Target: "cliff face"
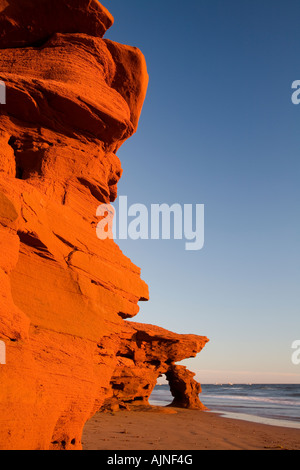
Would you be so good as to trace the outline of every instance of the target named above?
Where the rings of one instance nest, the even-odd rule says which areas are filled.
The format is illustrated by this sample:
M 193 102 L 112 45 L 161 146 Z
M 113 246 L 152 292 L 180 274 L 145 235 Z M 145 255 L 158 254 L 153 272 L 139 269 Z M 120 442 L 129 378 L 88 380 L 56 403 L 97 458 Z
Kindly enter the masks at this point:
M 148 78 L 144 57 L 138 49 L 114 43 L 101 37 L 114 21 L 105 8 L 95 0 L 22 0 L 0 0 L 0 79 L 6 83 L 6 104 L 0 105 L 0 337 L 6 346 L 7 364 L 0 367 L 0 449 L 80 449 L 82 429 L 86 421 L 114 394 L 120 402 L 142 397 L 146 401 L 160 373 L 175 371 L 175 362 L 195 354 L 204 346 L 206 339 L 181 337 L 156 328 L 127 322 L 123 319 L 134 317 L 139 311 L 138 302 L 149 299 L 148 286 L 140 279 L 140 270 L 126 257 L 112 240 L 100 241 L 96 235 L 98 204 L 114 201 L 117 196 L 117 185 L 122 173 L 121 165 L 116 153 L 121 144 L 136 131 L 147 88 Z M 127 376 L 128 360 L 135 364 L 135 376 L 127 381 L 122 395 L 119 377 Z M 143 377 L 144 368 L 149 376 L 144 384 Z

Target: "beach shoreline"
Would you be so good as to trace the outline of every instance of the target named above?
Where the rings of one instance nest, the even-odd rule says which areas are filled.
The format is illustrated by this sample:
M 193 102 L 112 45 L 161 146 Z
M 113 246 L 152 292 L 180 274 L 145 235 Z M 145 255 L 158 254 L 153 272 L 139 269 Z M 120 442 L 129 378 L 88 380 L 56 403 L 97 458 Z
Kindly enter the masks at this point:
M 82 439 L 83 450 L 139 451 L 146 450 L 153 451 L 158 450 L 179 451 L 208 450 L 300 450 L 300 429 L 269 425 L 224 417 L 220 414 L 208 411 L 198 411 L 165 407 L 152 407 L 141 411 L 122 411 L 115 413 L 97 413 L 85 426 Z

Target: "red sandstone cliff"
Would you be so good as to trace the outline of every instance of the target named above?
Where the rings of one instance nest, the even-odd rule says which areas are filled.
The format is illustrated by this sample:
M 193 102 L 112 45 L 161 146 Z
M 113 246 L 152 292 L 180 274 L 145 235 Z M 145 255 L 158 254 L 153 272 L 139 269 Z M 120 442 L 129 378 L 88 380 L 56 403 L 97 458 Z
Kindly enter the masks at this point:
M 195 357 L 203 348 L 207 342 L 207 338 L 194 335 L 184 335 L 176 334 L 155 326 L 129 322 L 124 322 L 121 332 L 122 340 L 116 353 L 117 359 L 117 364 L 110 383 L 111 388 L 102 408 L 116 410 L 123 407 L 128 409 L 137 405 L 146 405 L 159 377 L 165 374 L 169 382 L 171 392 L 174 397 L 173 406 L 201 410 L 205 409 L 199 399 L 199 393 L 201 393 L 201 386 L 194 379 L 194 374 L 182 366 L 174 364 L 188 358 Z
M 148 83 L 148 77 L 144 57 L 138 49 L 114 43 L 101 38 L 114 21 L 106 9 L 95 0 L 0 0 L 0 79 L 6 83 L 7 103 L 0 107 L 0 340 L 6 342 L 7 364 L 0 367 L 0 449 L 80 449 L 84 423 L 108 400 L 115 399 L 120 403 L 148 399 L 159 375 L 167 372 L 177 406 L 202 407 L 198 402 L 199 387 L 187 372 L 174 363 L 197 354 L 206 343 L 207 338 L 172 334 L 156 327 L 125 322 L 124 318 L 134 317 L 139 311 L 138 302 L 149 299 L 148 286 L 140 279 L 140 270 L 126 257 L 112 240 L 100 241 L 96 236 L 96 209 L 99 204 L 114 201 L 117 196 L 117 185 L 122 173 L 121 165 L 116 153 L 121 144 L 136 131 Z

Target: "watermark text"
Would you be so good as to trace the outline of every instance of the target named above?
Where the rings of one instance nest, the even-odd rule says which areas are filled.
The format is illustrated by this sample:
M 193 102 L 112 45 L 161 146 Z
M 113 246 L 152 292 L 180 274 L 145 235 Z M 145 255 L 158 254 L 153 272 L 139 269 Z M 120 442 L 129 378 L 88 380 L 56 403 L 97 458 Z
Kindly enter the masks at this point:
M 102 240 L 110 239 L 119 240 L 125 240 L 129 239 L 134 240 L 185 240 L 185 247 L 186 251 L 200 251 L 204 246 L 204 204 L 198 204 L 194 205 L 190 204 L 174 204 L 170 206 L 167 204 L 152 204 L 150 208 L 142 204 L 134 204 L 128 207 L 128 200 L 127 196 L 120 196 L 118 200 L 118 207 L 108 204 L 103 204 L 98 207 L 96 215 L 101 219 L 97 226 L 97 237 Z
M 0 365 L 5 365 L 6 363 L 6 344 L 2 341 L 0 341 Z
M 0 104 L 4 104 L 5 106 L 6 102 L 6 87 L 5 83 L 1 80 L 0 81 Z
M 119 465 L 124 466 L 128 465 L 134 468 L 143 468 L 151 466 L 158 467 L 174 466 L 193 465 L 193 455 L 177 454 L 167 454 L 159 453 L 152 455 L 147 455 L 147 458 L 145 458 L 146 453 L 141 456 L 128 456 L 117 454 L 108 458 L 107 463 L 109 465 Z
M 295 340 L 292 345 L 292 349 L 295 350 L 293 354 L 292 355 L 292 363 L 297 366 L 300 365 L 300 340 Z

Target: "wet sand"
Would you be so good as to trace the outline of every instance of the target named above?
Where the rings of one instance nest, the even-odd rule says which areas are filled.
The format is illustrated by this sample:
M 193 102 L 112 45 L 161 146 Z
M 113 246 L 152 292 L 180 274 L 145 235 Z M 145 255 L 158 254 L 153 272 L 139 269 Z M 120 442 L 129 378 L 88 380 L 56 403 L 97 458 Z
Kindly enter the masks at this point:
M 300 429 L 272 426 L 226 418 L 213 413 L 178 409 L 162 408 L 157 408 L 147 411 L 123 411 L 112 414 L 100 413 L 96 415 L 86 424 L 83 435 L 83 450 L 191 450 L 300 450 Z

